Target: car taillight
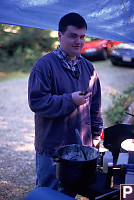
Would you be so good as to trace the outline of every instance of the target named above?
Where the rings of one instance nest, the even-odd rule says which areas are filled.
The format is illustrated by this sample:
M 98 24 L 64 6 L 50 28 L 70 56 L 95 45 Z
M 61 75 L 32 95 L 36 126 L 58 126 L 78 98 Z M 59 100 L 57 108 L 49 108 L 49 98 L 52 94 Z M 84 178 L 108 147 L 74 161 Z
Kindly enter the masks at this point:
M 102 132 L 100 137 L 103 141 L 104 139 L 104 129 L 102 129 Z

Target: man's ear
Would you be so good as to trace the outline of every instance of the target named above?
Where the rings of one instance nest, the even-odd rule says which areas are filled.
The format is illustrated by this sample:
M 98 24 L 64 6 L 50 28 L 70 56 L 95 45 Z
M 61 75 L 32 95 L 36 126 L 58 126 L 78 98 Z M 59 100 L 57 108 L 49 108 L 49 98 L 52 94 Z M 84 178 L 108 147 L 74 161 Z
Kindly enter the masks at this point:
M 58 33 L 58 37 L 60 42 L 61 40 L 61 38 L 62 34 L 59 30 Z

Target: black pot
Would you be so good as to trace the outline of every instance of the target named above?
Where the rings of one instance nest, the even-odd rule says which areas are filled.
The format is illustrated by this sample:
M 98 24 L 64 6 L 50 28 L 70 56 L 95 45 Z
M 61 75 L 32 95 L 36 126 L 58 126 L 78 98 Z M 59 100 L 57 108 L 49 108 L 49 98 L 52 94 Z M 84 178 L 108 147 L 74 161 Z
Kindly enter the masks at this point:
M 99 151 L 95 148 L 87 146 L 83 146 L 87 157 L 87 159 L 86 161 L 81 150 L 80 145 L 76 144 L 71 144 L 73 145 L 69 145 L 63 146 L 61 147 L 56 150 L 55 155 L 53 159 L 56 163 L 56 174 L 57 178 L 60 182 L 62 186 L 62 187 L 67 188 L 72 190 L 81 188 L 89 185 L 90 184 L 95 182 L 96 178 L 97 159 L 99 155 Z

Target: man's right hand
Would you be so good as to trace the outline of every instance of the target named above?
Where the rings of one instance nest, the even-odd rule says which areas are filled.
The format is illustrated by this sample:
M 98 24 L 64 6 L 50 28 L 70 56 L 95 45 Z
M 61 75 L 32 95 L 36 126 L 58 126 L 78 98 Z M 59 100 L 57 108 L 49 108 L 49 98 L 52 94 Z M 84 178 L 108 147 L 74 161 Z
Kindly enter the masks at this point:
M 75 105 L 82 105 L 88 102 L 89 101 L 89 97 L 91 94 L 92 93 L 88 93 L 85 95 L 80 95 L 82 91 L 77 91 L 72 93 L 72 98 Z

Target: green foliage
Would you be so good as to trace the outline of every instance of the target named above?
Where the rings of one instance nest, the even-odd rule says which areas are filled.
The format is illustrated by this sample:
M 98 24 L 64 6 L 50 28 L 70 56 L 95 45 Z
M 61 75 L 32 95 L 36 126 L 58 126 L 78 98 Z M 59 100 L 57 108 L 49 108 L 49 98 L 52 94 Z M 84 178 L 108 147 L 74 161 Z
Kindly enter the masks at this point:
M 122 123 L 126 116 L 125 111 L 128 111 L 128 109 L 130 105 L 134 100 L 134 84 L 132 84 L 132 86 L 127 89 L 123 91 L 123 94 L 111 94 L 112 102 L 113 105 L 106 110 L 108 111 L 105 111 L 105 113 L 109 122 L 112 124 L 117 124 Z
M 47 30 L 35 29 L 34 28 L 22 27 L 7 25 L 0 25 L 0 71 L 3 72 L 19 71 L 28 72 L 30 71 L 33 65 L 41 56 L 50 51 L 54 50 L 53 44 L 58 40 L 57 39 L 50 36 L 51 32 L 51 31 Z

